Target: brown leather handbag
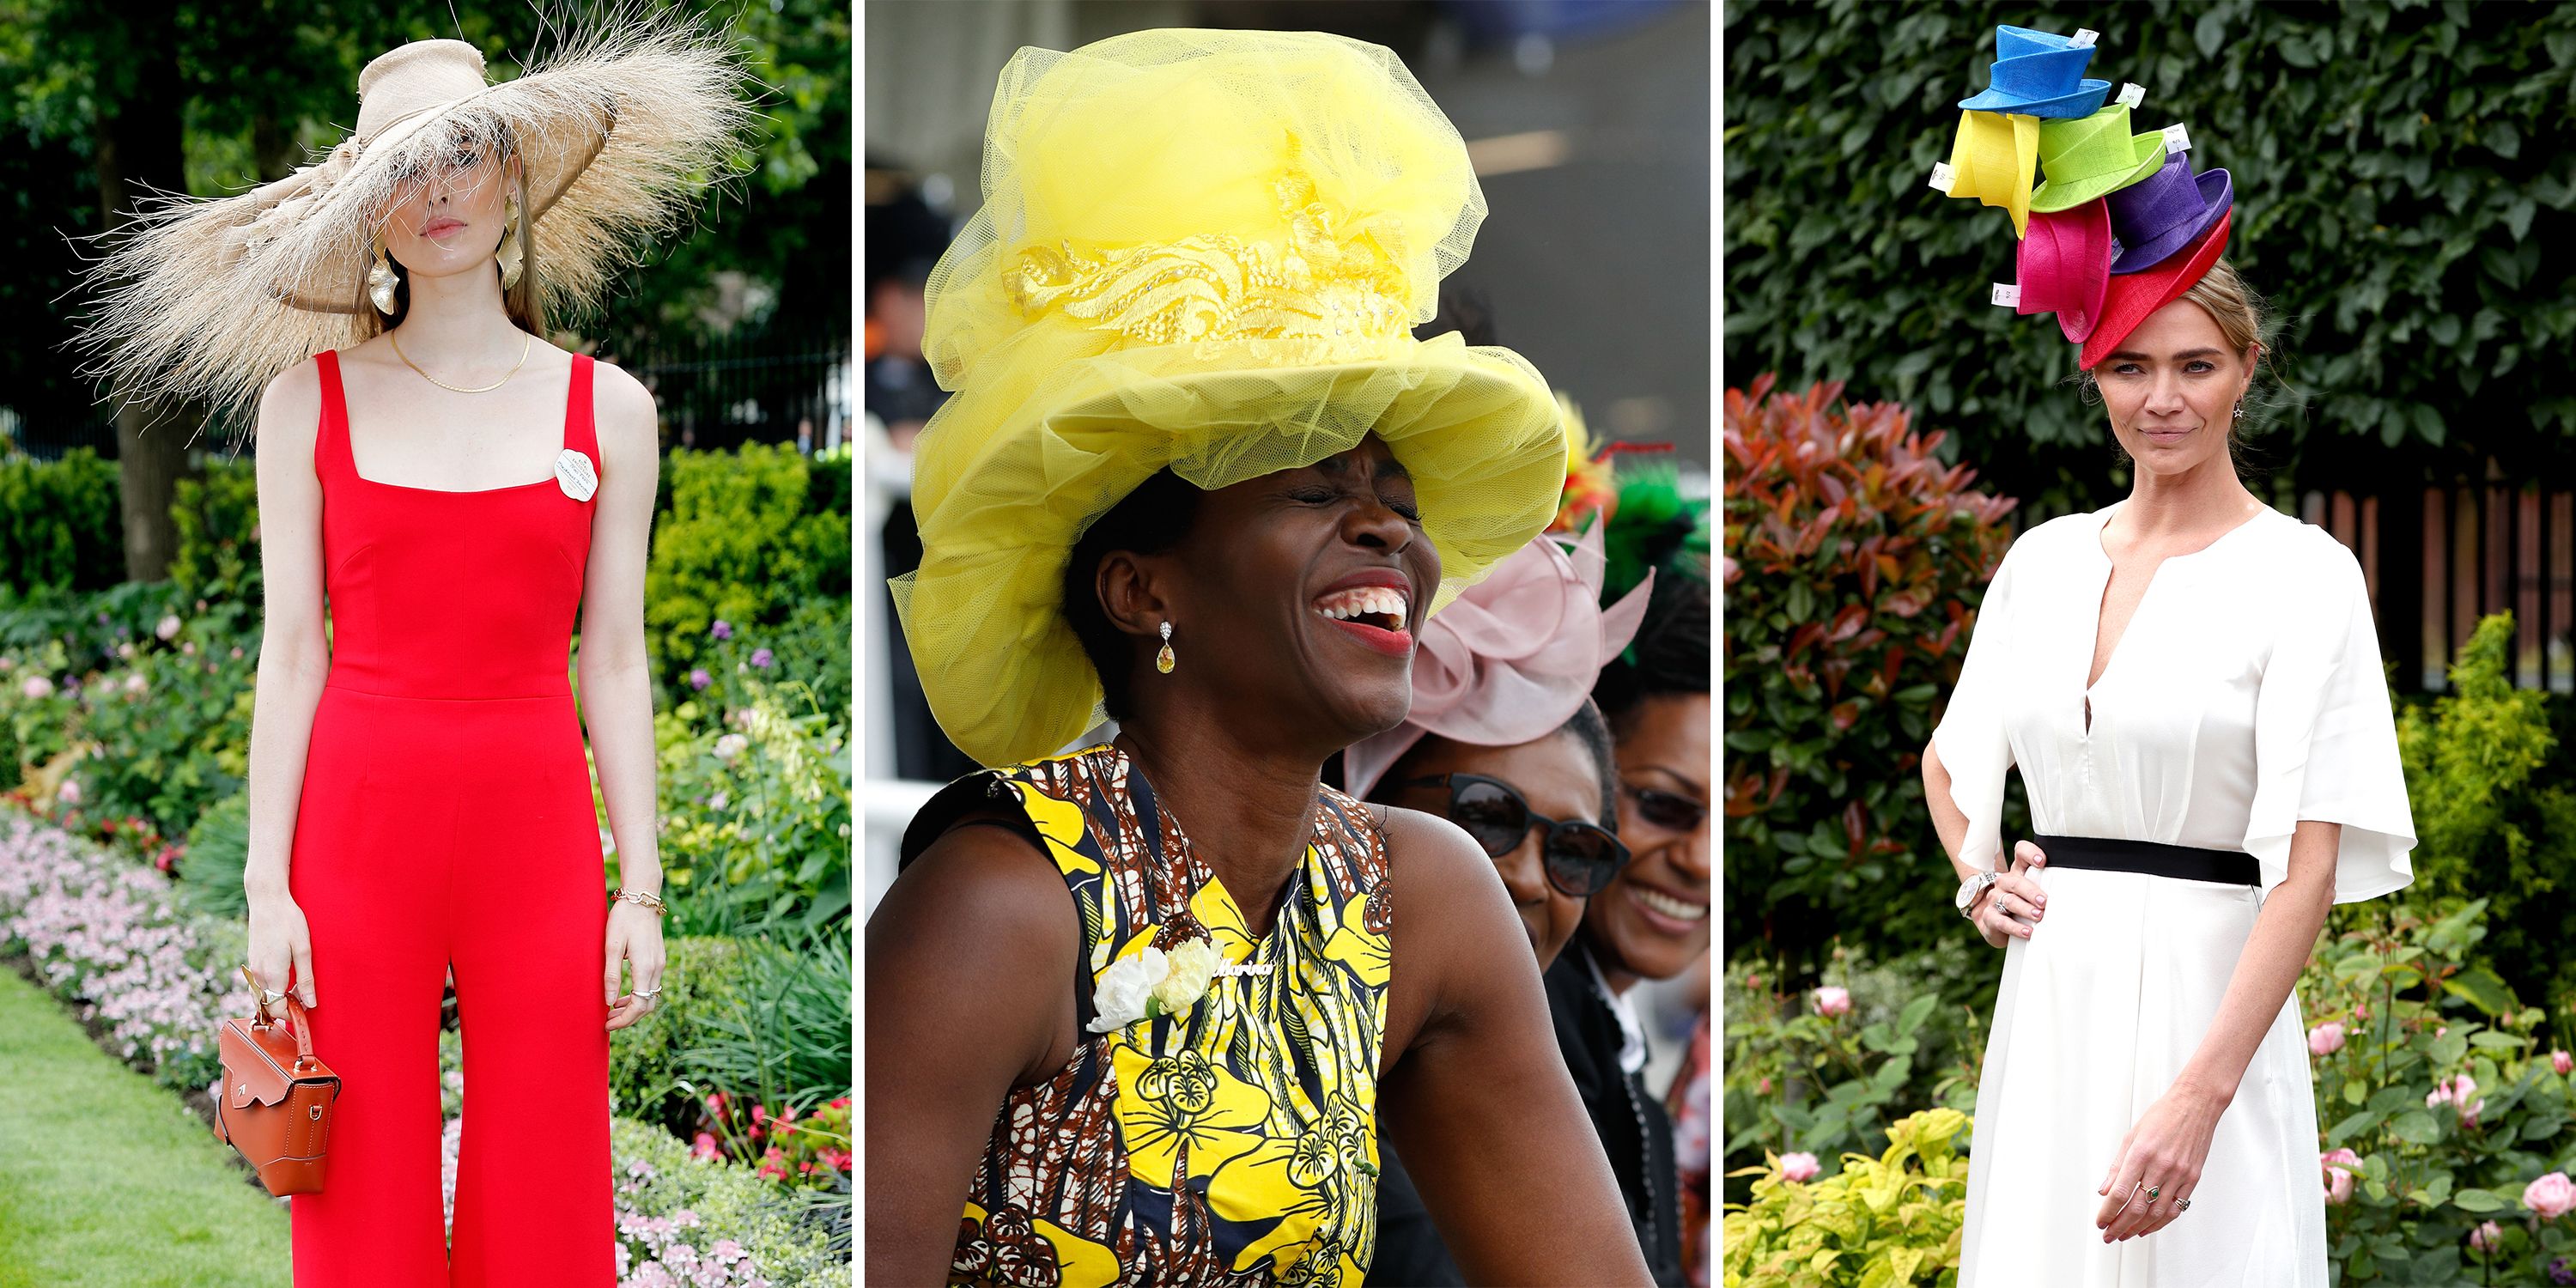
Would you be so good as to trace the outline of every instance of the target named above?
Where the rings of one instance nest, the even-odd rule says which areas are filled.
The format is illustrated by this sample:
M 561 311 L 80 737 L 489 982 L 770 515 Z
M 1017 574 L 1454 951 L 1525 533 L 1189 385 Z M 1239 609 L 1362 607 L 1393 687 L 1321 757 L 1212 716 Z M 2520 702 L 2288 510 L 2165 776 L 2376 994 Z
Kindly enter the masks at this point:
M 272 1019 L 263 1009 L 252 1019 L 225 1018 L 220 1028 L 219 1053 L 224 1075 L 217 1102 L 216 1134 L 243 1154 L 272 1196 L 321 1192 L 333 1104 L 341 1089 L 341 1078 L 313 1055 L 306 1012 L 300 1000 L 290 993 L 285 1001 L 286 1019 Z

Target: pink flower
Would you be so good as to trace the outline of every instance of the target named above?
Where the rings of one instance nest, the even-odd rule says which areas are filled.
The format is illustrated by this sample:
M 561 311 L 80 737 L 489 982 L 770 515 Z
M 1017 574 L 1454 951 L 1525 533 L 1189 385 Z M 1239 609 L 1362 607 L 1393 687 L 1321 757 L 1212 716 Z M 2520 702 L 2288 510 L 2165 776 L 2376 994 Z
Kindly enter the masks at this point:
M 2344 1047 L 2346 1034 L 2344 1025 L 2330 1021 L 2318 1025 L 2308 1033 L 2308 1046 L 2313 1056 L 2321 1057 L 2333 1054 Z
M 156 626 L 155 633 L 158 638 L 164 641 L 172 640 L 181 630 L 181 621 L 174 613 L 162 618 Z
M 1767 1076 L 1762 1076 L 1757 1083 L 1757 1094 L 1769 1095 L 1772 1088 L 1772 1080 Z
M 848 1170 L 852 1155 L 845 1151 L 827 1146 L 818 1150 L 818 1156 L 827 1166 L 836 1171 L 844 1171 Z
M 2545 1220 L 2553 1220 L 2576 1208 L 2576 1185 L 2565 1173 L 2553 1171 L 2531 1182 L 2524 1190 L 2521 1201 L 2524 1206 Z
M 2484 1103 L 2482 1098 L 2472 1099 L 2477 1086 L 2470 1076 L 2463 1072 L 2455 1081 L 2437 1082 L 2435 1090 L 2426 1097 L 2427 1108 L 2446 1103 L 2452 1104 L 2458 1108 L 2461 1121 L 2464 1126 L 2476 1126 Z
M 2471 1249 L 2481 1253 L 2490 1253 L 2498 1248 L 2501 1237 L 2501 1228 L 2497 1222 L 2491 1220 L 2482 1223 L 2472 1232 L 2469 1241 Z
M 691 1151 L 692 1156 L 702 1159 L 716 1159 L 720 1153 L 715 1137 L 711 1133 L 701 1132 L 696 1134 Z
M 2553 1050 L 2550 1057 L 2553 1070 L 2562 1076 L 2576 1070 L 2576 1057 L 2571 1057 L 2570 1053 L 2564 1050 Z
M 2447 1036 L 2447 1026 L 2438 1026 L 2435 1035 L 2437 1039 Z
M 30 674 L 22 683 L 20 687 L 23 696 L 31 700 L 42 699 L 53 695 L 56 691 L 55 685 L 49 677 L 41 674 Z
M 710 1112 L 721 1115 L 725 1112 L 728 1101 L 727 1095 L 721 1091 L 710 1092 L 705 1101 L 706 1105 Z
M 718 619 L 713 622 L 711 630 L 712 637 L 719 640 L 729 639 L 733 633 L 732 626 L 722 619 Z
M 2355 1005 L 2354 1014 L 2356 1021 L 2365 1021 L 2370 1018 L 2370 1011 L 2365 1002 Z
M 693 690 L 703 690 L 711 685 L 712 680 L 709 673 L 704 668 L 697 668 L 690 671 L 689 682 Z
M 1814 990 L 1814 1008 L 1818 1014 L 1830 1017 L 1846 1014 L 1853 1008 L 1847 988 L 1827 986 Z
M 2341 1148 L 2320 1155 L 2327 1192 L 2326 1201 L 2331 1205 L 2341 1205 L 2349 1200 L 2355 1175 L 2362 1169 L 2362 1159 L 2349 1148 Z
M 1814 1153 L 1794 1152 L 1782 1156 L 1780 1160 L 1781 1175 L 1783 1180 L 1794 1183 L 1802 1183 L 1814 1178 L 1820 1172 L 1820 1165 Z
M 771 650 L 764 648 L 755 648 L 749 659 L 752 667 L 764 669 L 771 667 L 774 663 L 774 656 Z
M 148 683 L 146 677 L 139 672 L 127 674 L 123 683 L 124 690 L 130 694 L 139 694 L 147 691 Z
M 82 794 L 77 780 L 67 779 L 58 788 L 57 797 L 62 803 L 76 806 L 81 802 Z
M 765 1107 L 765 1102 L 755 1102 L 752 1113 L 752 1120 L 755 1125 L 759 1125 L 767 1123 L 771 1117 Z

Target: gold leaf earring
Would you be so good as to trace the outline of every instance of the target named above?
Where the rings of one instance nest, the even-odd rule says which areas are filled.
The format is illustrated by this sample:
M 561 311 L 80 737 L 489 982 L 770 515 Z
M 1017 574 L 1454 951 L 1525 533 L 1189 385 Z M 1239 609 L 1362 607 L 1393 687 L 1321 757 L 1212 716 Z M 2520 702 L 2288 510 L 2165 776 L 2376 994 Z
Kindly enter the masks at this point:
M 388 253 L 379 234 L 374 240 L 375 261 L 367 277 L 370 300 L 379 312 L 390 316 L 395 310 L 398 280 L 392 267 Z
M 509 198 L 504 235 L 498 255 L 501 274 L 501 283 L 505 290 L 514 287 L 521 274 L 523 250 L 520 234 L 520 210 L 517 200 L 515 196 Z
M 1163 642 L 1156 659 L 1157 671 L 1163 674 L 1169 674 L 1175 669 L 1176 661 L 1175 654 L 1170 642 L 1172 631 L 1171 623 L 1166 619 L 1160 626 L 1160 634 Z

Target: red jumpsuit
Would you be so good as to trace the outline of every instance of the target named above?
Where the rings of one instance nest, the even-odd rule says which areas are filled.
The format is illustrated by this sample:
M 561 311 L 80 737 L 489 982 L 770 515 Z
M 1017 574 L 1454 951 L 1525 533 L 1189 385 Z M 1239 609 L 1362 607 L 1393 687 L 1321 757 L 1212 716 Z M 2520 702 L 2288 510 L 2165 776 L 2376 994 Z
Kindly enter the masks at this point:
M 614 1239 L 603 971 L 607 898 L 583 736 L 567 674 L 594 513 L 552 479 L 472 493 L 413 488 L 362 479 L 355 469 L 336 352 L 317 355 L 323 404 L 313 459 L 324 499 L 322 528 L 333 652 L 315 717 L 290 858 L 290 890 L 308 920 L 320 1005 L 310 1013 L 315 1052 L 343 1077 L 323 1192 L 291 1201 L 297 1288 L 613 1285 Z M 464 1114 L 451 1243 L 442 1235 L 440 1009 L 448 970 L 454 970 L 471 1108 Z M 574 357 L 562 442 L 597 462 L 591 358 Z

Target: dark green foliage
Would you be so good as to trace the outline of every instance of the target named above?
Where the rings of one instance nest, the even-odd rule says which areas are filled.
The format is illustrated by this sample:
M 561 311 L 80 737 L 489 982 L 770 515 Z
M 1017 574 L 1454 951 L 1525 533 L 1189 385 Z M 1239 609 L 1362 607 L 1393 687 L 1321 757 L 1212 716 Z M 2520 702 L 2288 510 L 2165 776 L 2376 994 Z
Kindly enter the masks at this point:
M 661 1125 L 686 1139 L 693 1134 L 702 1112 L 701 1096 L 682 1084 L 689 1079 L 679 1053 L 699 1041 L 708 1015 L 732 1009 L 742 973 L 742 942 L 731 938 L 681 936 L 668 939 L 661 1005 L 649 1020 L 620 1033 L 611 1045 L 610 1078 L 614 1109 L 621 1114 Z
M 236 791 L 204 811 L 186 834 L 184 853 L 177 863 L 180 896 L 190 907 L 205 914 L 227 919 L 247 916 L 246 896 L 242 886 L 249 840 L 249 793 Z
M 2291 470 L 2302 482 L 2351 480 L 2360 460 L 2383 472 L 2395 446 L 2410 460 L 2473 448 L 2515 463 L 2564 460 L 2576 429 L 2576 390 L 2564 377 L 2575 326 L 2576 152 L 2557 145 L 2576 124 L 2576 6 L 2454 3 L 2037 5 L 1980 3 L 1907 5 L 1830 1 L 1727 4 L 1723 248 L 1728 275 L 1724 361 L 1737 372 L 1777 370 L 1788 385 L 1841 378 L 1862 397 L 1904 402 L 1960 433 L 1955 448 L 2007 493 L 2051 511 L 2109 500 L 2110 450 L 2099 416 L 2069 383 L 2077 354 L 2047 319 L 1991 306 L 1988 283 L 2014 280 L 2014 242 L 2004 211 L 1941 196 L 1925 181 L 1951 148 L 1961 99 L 1985 86 L 1996 23 L 2101 32 L 2089 76 L 2144 86 L 2139 129 L 2188 124 L 2194 169 L 2229 168 L 2237 196 L 2229 256 L 2284 320 L 2285 377 L 2308 407 L 2253 443 L 2255 464 Z
M 814 511 L 806 508 L 815 493 L 809 462 L 790 447 L 751 444 L 736 453 L 675 450 L 665 458 L 665 475 L 670 481 L 670 510 L 657 518 L 646 591 L 648 636 L 655 651 L 657 677 L 683 695 L 688 671 L 703 664 L 716 640 L 709 635 L 715 621 L 724 621 L 738 636 L 785 623 L 800 603 L 815 596 L 850 594 L 850 511 Z
M 2566 753 L 2550 728 L 2550 706 L 2568 704 L 2539 692 L 2515 689 L 2507 672 L 2515 632 L 2510 614 L 2485 617 L 2450 671 L 2452 691 L 2427 705 L 2402 711 L 2398 732 L 2419 843 L 2413 855 L 2417 898 L 2483 898 L 2489 901 L 2488 935 L 2490 956 L 2517 994 L 2558 1006 L 2576 1000 L 2576 965 L 2563 950 L 2576 931 L 2576 796 L 2567 788 Z
M 172 582 L 189 596 L 208 599 L 233 599 L 252 604 L 261 602 L 261 555 L 254 537 L 258 523 L 257 479 L 253 460 L 246 457 L 209 462 L 201 475 L 177 481 L 172 514 L 177 541 L 169 569 Z
M 85 448 L 71 450 L 59 461 L 46 462 L 23 456 L 0 459 L 0 584 L 20 590 L 51 589 L 97 590 L 114 584 L 124 577 L 124 558 L 117 466 Z
M 787 939 L 742 941 L 738 980 L 729 994 L 702 1007 L 690 1042 L 677 1058 L 684 1077 L 698 1090 L 719 1089 L 768 1104 L 805 1107 L 848 1094 L 852 1077 L 852 950 L 846 928 Z

